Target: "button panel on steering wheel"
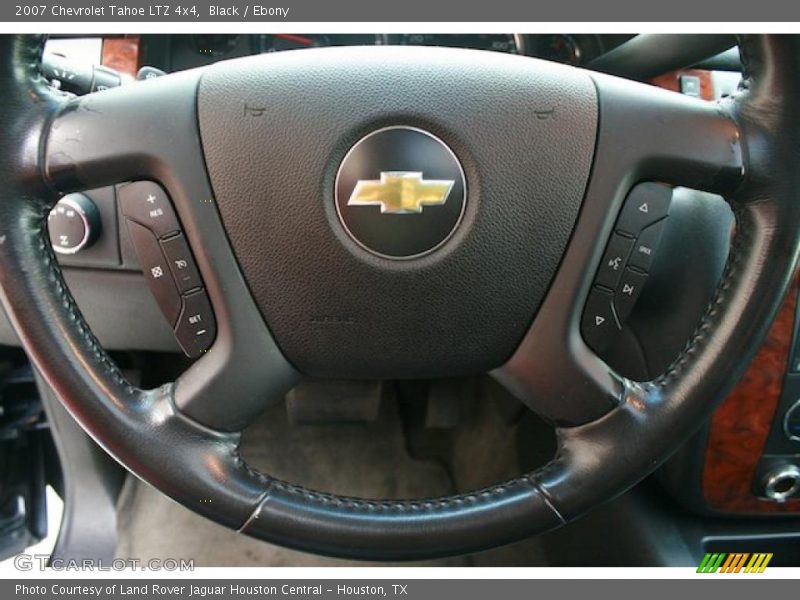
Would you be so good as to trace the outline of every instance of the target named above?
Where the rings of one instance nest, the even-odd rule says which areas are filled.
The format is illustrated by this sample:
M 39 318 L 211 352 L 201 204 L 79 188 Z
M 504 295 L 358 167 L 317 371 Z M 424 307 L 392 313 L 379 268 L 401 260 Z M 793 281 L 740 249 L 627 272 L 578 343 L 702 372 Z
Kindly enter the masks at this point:
M 644 285 L 662 234 L 672 197 L 672 188 L 663 184 L 647 182 L 637 185 L 628 195 L 616 223 L 614 233 L 609 241 L 594 280 L 592 289 L 586 303 L 581 323 L 581 330 L 584 340 L 597 353 L 605 351 L 614 340 L 632 311 Z
M 148 181 L 139 181 L 119 186 L 118 193 L 121 210 L 126 219 L 127 227 L 146 280 L 162 312 L 172 328 L 179 344 L 187 356 L 196 357 L 208 350 L 216 335 L 216 322 L 200 275 L 167 193 L 158 184 Z

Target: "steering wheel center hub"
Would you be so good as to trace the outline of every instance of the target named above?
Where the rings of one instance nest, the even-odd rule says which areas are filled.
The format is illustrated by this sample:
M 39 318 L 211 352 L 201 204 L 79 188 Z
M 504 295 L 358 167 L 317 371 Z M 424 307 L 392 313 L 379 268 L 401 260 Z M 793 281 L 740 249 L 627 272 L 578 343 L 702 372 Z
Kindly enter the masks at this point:
M 495 54 L 446 48 L 327 48 L 246 58 L 204 71 L 198 93 L 198 117 L 205 158 L 217 206 L 248 285 L 281 351 L 300 372 L 316 377 L 369 378 L 448 377 L 489 371 L 501 365 L 514 351 L 541 303 L 565 250 L 582 202 L 592 161 L 597 130 L 597 96 L 591 78 L 577 70 Z
M 451 236 L 462 220 L 466 203 L 466 183 L 463 169 L 453 151 L 441 140 L 430 133 L 414 127 L 397 126 L 378 130 L 365 136 L 353 146 L 341 163 L 335 183 L 335 199 L 337 214 L 345 230 L 356 243 L 370 252 L 389 259 L 408 259 L 422 256 L 442 246 Z

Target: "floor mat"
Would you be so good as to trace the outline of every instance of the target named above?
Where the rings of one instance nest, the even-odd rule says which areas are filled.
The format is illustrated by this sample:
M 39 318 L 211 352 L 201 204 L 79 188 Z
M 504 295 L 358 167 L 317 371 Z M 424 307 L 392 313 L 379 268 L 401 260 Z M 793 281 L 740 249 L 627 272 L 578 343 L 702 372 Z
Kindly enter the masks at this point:
M 244 433 L 241 453 L 253 467 L 270 474 L 320 491 L 375 498 L 421 498 L 453 493 L 453 485 L 445 468 L 436 461 L 417 461 L 407 454 L 401 423 L 394 402 L 385 402 L 377 422 L 367 424 L 301 425 L 289 424 L 284 405 L 274 407 Z M 119 501 L 119 537 L 117 557 L 143 560 L 154 558 L 192 558 L 197 566 L 383 566 L 387 564 L 330 559 L 290 550 L 246 537 L 196 515 L 130 475 Z M 428 566 L 469 566 L 470 562 L 465 556 L 448 559 L 400 564 Z

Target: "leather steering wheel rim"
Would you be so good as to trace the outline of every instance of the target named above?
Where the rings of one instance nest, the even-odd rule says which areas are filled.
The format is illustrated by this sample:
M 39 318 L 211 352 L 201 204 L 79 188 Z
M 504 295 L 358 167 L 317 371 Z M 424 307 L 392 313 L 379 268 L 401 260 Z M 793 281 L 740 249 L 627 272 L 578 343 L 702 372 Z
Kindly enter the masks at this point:
M 542 331 L 561 321 L 536 319 L 515 354 L 494 374 L 557 426 L 558 455 L 544 468 L 488 488 L 461 495 L 411 501 L 348 498 L 310 491 L 251 470 L 238 455 L 239 428 L 246 419 L 217 428 L 205 408 L 180 398 L 204 387 L 190 379 L 145 392 L 128 383 L 88 328 L 64 282 L 46 235 L 46 215 L 60 193 L 93 183 L 122 181 L 126 176 L 104 152 L 97 138 L 68 141 L 78 119 L 100 119 L 99 132 L 107 125 L 103 98 L 120 98 L 120 93 L 68 100 L 50 91 L 38 71 L 44 39 L 30 36 L 0 37 L 0 78 L 7 93 L 0 131 L 0 170 L 5 185 L 0 194 L 0 284 L 4 308 L 32 362 L 81 426 L 127 469 L 188 508 L 226 526 L 267 541 L 320 554 L 369 559 L 417 559 L 477 551 L 557 528 L 630 488 L 661 464 L 705 419 L 744 370 L 773 317 L 794 273 L 800 241 L 797 84 L 800 79 L 800 46 L 796 37 L 757 35 L 739 39 L 746 76 L 736 97 L 712 106 L 609 77 L 591 75 L 600 95 L 601 120 L 629 106 L 609 106 L 609 93 L 652 108 L 642 114 L 662 130 L 661 148 L 627 177 L 670 180 L 676 159 L 684 164 L 678 183 L 723 192 L 736 214 L 737 228 L 728 263 L 716 294 L 692 338 L 667 372 L 651 382 L 637 383 L 624 379 L 580 346 L 582 377 L 572 378 L 561 357 L 545 357 L 543 366 L 532 367 L 531 356 L 541 356 Z M 580 275 L 572 266 L 582 255 L 570 245 L 549 294 L 594 268 L 583 261 Z M 160 178 L 174 193 L 181 186 L 158 160 L 145 156 L 140 161 L 141 174 Z M 599 138 L 587 199 L 606 185 L 598 179 L 607 146 L 622 137 Z M 564 409 L 573 400 L 584 409 L 580 395 L 594 385 L 603 399 L 584 412 Z M 574 235 L 578 235 L 597 211 L 586 199 Z M 271 385 L 284 390 L 297 375 L 286 365 Z M 275 346 L 266 346 L 261 355 L 281 354 Z M 200 267 L 207 274 L 212 268 L 200 253 Z M 547 381 L 541 374 L 543 367 L 554 367 Z M 213 362 L 193 366 L 194 375 Z M 243 412 L 259 412 L 256 403 Z

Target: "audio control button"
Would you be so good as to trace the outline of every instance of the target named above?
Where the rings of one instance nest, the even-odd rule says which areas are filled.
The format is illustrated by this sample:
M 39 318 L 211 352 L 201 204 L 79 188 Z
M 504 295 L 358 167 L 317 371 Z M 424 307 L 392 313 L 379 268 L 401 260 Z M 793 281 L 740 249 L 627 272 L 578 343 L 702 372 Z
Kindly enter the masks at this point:
M 634 242 L 633 238 L 628 237 L 617 234 L 613 234 L 604 254 L 596 276 L 595 283 L 606 287 L 610 290 L 615 290 L 622 274 L 625 268 L 628 257 Z
M 661 238 L 666 220 L 662 220 L 644 229 L 639 237 L 633 246 L 633 250 L 630 258 L 629 265 L 640 269 L 646 272 L 649 271 Z
M 620 323 L 625 323 L 633 308 L 640 294 L 646 280 L 647 274 L 626 267 L 619 284 L 614 302 L 617 317 L 619 318 Z
M 666 185 L 652 182 L 646 182 L 638 185 L 631 190 L 626 199 L 616 225 L 616 229 L 636 237 L 646 227 L 664 218 L 668 215 L 672 197 L 672 188 Z
M 585 306 L 581 324 L 581 331 L 586 344 L 593 350 L 598 353 L 602 352 L 607 349 L 620 330 L 612 305 L 614 294 L 601 288 L 593 288 L 590 293 Z

